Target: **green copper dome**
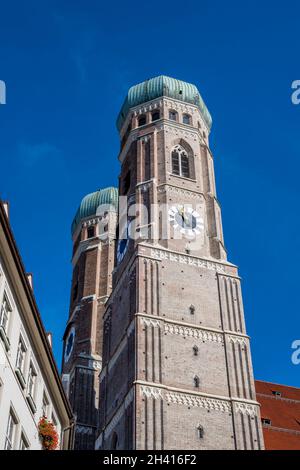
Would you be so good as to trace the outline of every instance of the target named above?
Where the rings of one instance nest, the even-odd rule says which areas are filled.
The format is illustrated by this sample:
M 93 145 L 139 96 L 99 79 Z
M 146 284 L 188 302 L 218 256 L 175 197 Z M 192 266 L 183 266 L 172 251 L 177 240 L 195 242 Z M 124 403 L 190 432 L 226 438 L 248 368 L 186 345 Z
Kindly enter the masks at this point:
M 129 109 L 136 106 L 159 97 L 165 96 L 196 105 L 199 109 L 208 127 L 211 128 L 212 122 L 211 116 L 196 86 L 186 82 L 162 75 L 145 81 L 133 86 L 129 90 L 117 119 L 117 125 L 119 132 L 127 116 Z
M 117 211 L 118 205 L 118 189 L 114 187 L 110 187 L 108 188 L 102 189 L 87 195 L 83 198 L 77 211 L 72 223 L 71 230 L 73 236 L 81 220 L 92 215 L 96 215 L 97 209 L 100 205 L 112 205 Z

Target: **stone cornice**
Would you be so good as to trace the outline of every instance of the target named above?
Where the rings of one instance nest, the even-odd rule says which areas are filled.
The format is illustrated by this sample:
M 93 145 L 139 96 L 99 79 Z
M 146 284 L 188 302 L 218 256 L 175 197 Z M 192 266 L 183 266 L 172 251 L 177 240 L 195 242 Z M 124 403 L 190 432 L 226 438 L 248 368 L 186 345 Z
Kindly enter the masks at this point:
M 257 415 L 260 406 L 258 402 L 253 400 L 241 399 L 236 398 L 209 394 L 171 387 L 159 384 L 138 380 L 133 383 L 140 386 L 140 394 L 148 398 L 159 399 L 172 403 L 180 405 L 200 407 L 208 409 L 213 409 L 218 411 L 231 413 L 233 408 L 236 413 L 248 414 L 247 415 L 252 416 Z
M 220 261 L 214 258 L 209 258 L 194 256 L 184 253 L 168 249 L 157 244 L 149 244 L 146 242 L 140 242 L 138 246 L 140 250 L 144 247 L 151 249 L 151 255 L 154 260 L 161 261 L 165 259 L 172 261 L 178 262 L 182 264 L 188 264 L 196 266 L 213 270 L 220 274 L 227 275 L 225 269 L 226 267 L 237 268 L 237 266 L 229 262 L 224 260 Z M 231 275 L 231 277 L 236 277 L 237 280 L 240 277 Z M 143 256 L 143 254 L 139 252 L 138 256 Z
M 157 132 L 163 131 L 172 133 L 178 137 L 186 138 L 199 138 L 199 144 L 204 145 L 208 148 L 199 129 L 192 126 L 188 126 L 177 122 L 162 118 L 154 123 L 153 122 L 145 124 L 143 127 L 138 127 L 132 130 L 124 146 L 121 150 L 118 157 L 119 161 L 123 163 L 132 143 L 137 140 L 145 137 Z M 144 130 L 146 134 L 141 134 Z

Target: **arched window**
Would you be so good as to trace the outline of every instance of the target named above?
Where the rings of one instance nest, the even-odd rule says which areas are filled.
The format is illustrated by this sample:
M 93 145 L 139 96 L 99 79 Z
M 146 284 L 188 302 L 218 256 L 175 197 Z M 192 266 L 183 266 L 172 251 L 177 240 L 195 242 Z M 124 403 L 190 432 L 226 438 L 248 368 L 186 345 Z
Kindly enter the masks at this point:
M 187 153 L 180 145 L 176 145 L 172 152 L 172 173 L 175 175 L 182 176 L 188 178 L 190 177 L 190 170 L 189 159 Z
M 204 437 L 204 430 L 203 426 L 199 424 L 197 427 L 197 431 L 198 437 L 199 439 L 203 439 Z
M 152 122 L 160 119 L 160 112 L 158 111 L 154 111 L 151 116 L 152 120 Z
M 95 235 L 95 226 L 89 226 L 87 230 L 87 236 L 88 240 L 89 238 L 93 238 Z
M 194 380 L 194 386 L 195 388 L 199 388 L 200 384 L 200 380 L 198 376 L 196 375 L 193 380 Z
M 142 126 L 146 124 L 146 117 L 147 116 L 143 115 L 139 117 L 138 122 L 138 126 Z
M 112 437 L 111 444 L 111 448 L 112 450 L 116 450 L 118 446 L 118 436 L 116 432 L 114 432 Z
M 169 119 L 175 121 L 177 121 L 177 112 L 173 110 L 169 110 Z
M 199 348 L 195 345 L 194 344 L 193 349 L 194 356 L 198 356 Z
M 182 120 L 184 124 L 192 125 L 191 124 L 191 116 L 188 114 L 183 114 Z

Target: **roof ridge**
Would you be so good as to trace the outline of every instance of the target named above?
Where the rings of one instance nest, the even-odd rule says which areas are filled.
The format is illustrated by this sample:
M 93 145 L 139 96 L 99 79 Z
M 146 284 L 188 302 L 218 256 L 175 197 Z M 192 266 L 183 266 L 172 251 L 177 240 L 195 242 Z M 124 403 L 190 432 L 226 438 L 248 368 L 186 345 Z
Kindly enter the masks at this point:
M 293 386 L 289 385 L 281 384 L 276 382 L 272 382 L 258 379 L 255 379 L 255 382 L 257 382 L 273 385 L 278 385 L 283 387 L 292 388 L 300 391 L 300 387 Z

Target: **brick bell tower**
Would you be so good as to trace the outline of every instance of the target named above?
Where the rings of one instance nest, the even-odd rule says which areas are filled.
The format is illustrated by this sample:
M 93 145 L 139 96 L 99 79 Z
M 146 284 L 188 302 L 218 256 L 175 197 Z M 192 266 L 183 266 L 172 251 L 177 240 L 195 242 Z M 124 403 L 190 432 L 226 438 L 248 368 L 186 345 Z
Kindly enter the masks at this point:
M 104 319 L 103 367 L 100 376 L 100 427 L 95 449 L 264 449 L 259 408 L 255 393 L 249 338 L 246 333 L 240 280 L 236 266 L 228 261 L 223 236 L 220 205 L 216 195 L 213 158 L 208 139 L 211 126 L 211 117 L 196 87 L 191 84 L 160 75 L 130 88 L 118 118 L 121 143 L 119 158 L 121 165 L 119 193 L 127 198 L 127 216 L 119 209 L 120 221 L 126 219 L 128 230 L 137 240 L 122 239 L 120 229 L 116 252 L 116 266 L 113 277 L 113 291 L 107 303 Z M 138 206 L 138 219 L 134 215 L 133 204 Z
M 76 418 L 75 439 L 75 449 L 94 449 L 96 428 L 98 419 L 99 389 L 99 375 L 102 365 L 102 342 L 103 338 L 102 319 L 105 308 L 105 303 L 111 291 L 112 283 L 112 272 L 114 261 L 114 252 L 118 199 L 118 190 L 114 188 L 107 188 L 85 196 L 80 204 L 72 225 L 73 251 L 72 260 L 73 270 L 69 316 L 64 336 L 64 343 L 62 367 L 62 379 Z

